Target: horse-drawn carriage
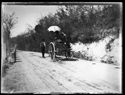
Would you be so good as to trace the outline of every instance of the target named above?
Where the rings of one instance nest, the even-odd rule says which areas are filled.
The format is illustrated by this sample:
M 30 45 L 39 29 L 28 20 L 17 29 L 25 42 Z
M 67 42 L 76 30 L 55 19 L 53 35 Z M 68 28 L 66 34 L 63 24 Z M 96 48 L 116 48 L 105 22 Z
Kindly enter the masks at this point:
M 58 54 L 59 55 L 64 55 L 66 58 L 71 56 L 71 52 L 70 41 L 68 36 L 65 36 L 67 35 L 62 32 L 61 31 L 60 27 L 56 26 L 50 26 L 48 29 L 48 30 L 51 35 L 51 40 L 49 44 L 48 51 L 49 55 L 53 61 L 56 60 Z

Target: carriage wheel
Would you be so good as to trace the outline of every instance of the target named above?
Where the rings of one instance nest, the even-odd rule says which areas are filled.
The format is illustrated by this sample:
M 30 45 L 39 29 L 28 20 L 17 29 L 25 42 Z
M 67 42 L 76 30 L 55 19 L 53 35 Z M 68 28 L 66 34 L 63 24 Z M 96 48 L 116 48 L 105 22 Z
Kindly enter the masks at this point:
M 67 58 L 71 58 L 72 56 L 72 51 L 69 49 L 68 48 L 65 52 L 65 57 Z
M 52 43 L 50 43 L 49 48 L 49 55 L 54 62 L 55 60 L 55 55 L 56 57 L 55 52 L 55 45 Z
M 69 51 L 66 50 L 65 53 L 65 57 L 67 58 L 71 57 L 69 55 Z

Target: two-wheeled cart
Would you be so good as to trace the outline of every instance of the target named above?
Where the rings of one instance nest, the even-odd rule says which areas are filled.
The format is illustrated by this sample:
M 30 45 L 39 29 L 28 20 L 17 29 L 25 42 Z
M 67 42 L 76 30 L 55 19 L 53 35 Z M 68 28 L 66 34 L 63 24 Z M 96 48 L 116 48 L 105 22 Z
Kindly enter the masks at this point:
M 65 34 L 59 31 L 62 30 L 57 26 L 52 26 L 48 28 L 48 31 L 53 33 L 54 34 L 52 42 L 51 40 L 49 44 L 48 51 L 49 55 L 53 61 L 55 61 L 57 56 L 58 55 L 62 55 L 60 56 L 64 55 L 66 58 L 71 56 L 71 50 L 69 41 L 67 39 L 66 34 Z

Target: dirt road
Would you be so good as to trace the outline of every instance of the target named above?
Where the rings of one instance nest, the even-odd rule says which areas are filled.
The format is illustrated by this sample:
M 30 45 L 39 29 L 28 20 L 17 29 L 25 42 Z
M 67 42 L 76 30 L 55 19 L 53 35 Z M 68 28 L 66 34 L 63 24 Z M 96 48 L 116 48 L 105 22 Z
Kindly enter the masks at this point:
M 46 53 L 46 58 L 42 58 L 42 57 L 41 53 L 35 52 L 22 51 L 18 51 L 17 54 L 17 61 L 14 65 L 9 68 L 8 73 L 6 77 L 4 82 L 7 90 L 10 90 L 10 92 L 19 92 L 24 93 L 22 92 L 31 93 L 57 93 L 55 92 L 64 93 L 121 93 L 121 88 L 120 90 L 121 84 L 121 67 L 113 66 L 115 65 L 106 64 L 98 62 L 89 61 L 77 59 L 78 60 L 74 59 L 66 60 L 62 58 L 62 59 L 54 63 Z

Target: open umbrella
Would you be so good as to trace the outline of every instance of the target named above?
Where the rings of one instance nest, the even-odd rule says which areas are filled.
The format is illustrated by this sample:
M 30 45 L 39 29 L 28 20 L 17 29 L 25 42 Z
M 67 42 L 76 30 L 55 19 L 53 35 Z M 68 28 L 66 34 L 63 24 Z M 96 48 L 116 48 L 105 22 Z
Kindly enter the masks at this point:
M 59 31 L 62 29 L 58 26 L 50 26 L 48 29 L 48 31 L 54 31 L 52 32 Z

